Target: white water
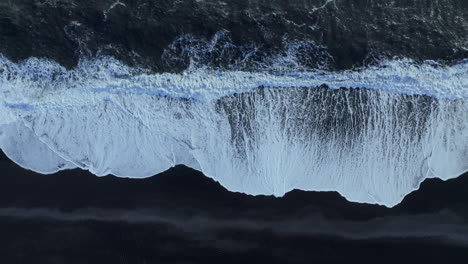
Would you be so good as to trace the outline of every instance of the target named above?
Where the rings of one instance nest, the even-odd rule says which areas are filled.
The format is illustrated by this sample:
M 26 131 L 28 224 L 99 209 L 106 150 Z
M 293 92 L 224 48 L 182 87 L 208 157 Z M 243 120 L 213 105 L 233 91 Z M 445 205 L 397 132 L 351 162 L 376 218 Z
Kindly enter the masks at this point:
M 76 70 L 68 71 L 53 62 L 33 58 L 17 65 L 0 56 L 0 148 L 13 160 L 22 166 L 43 173 L 50 173 L 74 167 L 86 169 L 99 176 L 110 174 L 129 177 L 147 177 L 163 171 L 177 164 L 184 164 L 199 170 L 218 181 L 229 190 L 254 194 L 272 194 L 280 196 L 293 189 L 339 192 L 349 200 L 393 206 L 427 177 L 452 178 L 468 171 L 468 61 L 447 68 L 431 62 L 417 65 L 408 60 L 390 61 L 371 68 L 335 73 L 320 71 L 313 72 L 259 73 L 236 71 L 225 72 L 201 70 L 189 71 L 182 74 L 148 74 L 141 70 L 127 67 L 109 58 L 82 62 Z M 337 90 L 341 87 L 367 88 Z M 329 88 L 313 88 L 325 83 Z M 269 89 L 256 89 L 261 86 Z

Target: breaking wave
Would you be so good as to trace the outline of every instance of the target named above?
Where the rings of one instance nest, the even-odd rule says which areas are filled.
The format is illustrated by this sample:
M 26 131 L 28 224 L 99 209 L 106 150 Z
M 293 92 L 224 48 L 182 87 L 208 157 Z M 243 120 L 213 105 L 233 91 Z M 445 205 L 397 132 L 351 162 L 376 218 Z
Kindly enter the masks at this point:
M 448 67 L 429 61 L 418 64 L 406 59 L 384 61 L 377 65 L 351 71 L 331 72 L 324 70 L 275 70 L 247 71 L 192 68 L 181 73 L 151 73 L 139 68 L 131 68 L 109 57 L 83 61 L 73 70 L 67 70 L 53 61 L 31 58 L 18 64 L 0 56 L 0 147 L 10 158 L 23 167 L 42 173 L 53 173 L 60 170 L 79 167 L 100 176 L 109 174 L 128 177 L 148 177 L 178 164 L 185 164 L 218 181 L 229 190 L 256 195 L 261 194 L 280 196 L 293 189 L 317 191 L 338 191 L 349 200 L 394 206 L 426 178 L 435 177 L 446 179 L 457 177 L 468 169 L 468 60 Z

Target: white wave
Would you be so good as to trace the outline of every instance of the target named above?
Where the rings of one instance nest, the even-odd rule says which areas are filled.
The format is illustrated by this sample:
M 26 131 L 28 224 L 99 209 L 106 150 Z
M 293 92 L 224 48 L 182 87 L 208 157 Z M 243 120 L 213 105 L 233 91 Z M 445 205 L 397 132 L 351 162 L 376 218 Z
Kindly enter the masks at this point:
M 230 190 L 252 194 L 272 194 L 280 196 L 294 188 L 319 191 L 332 190 L 341 192 L 348 200 L 394 206 L 426 177 L 454 178 L 468 169 L 468 61 L 449 67 L 430 62 L 416 64 L 408 60 L 387 61 L 378 66 L 353 71 L 333 72 L 257 72 L 196 70 L 177 74 L 151 74 L 139 69 L 130 68 L 110 58 L 83 62 L 74 70 L 68 71 L 53 62 L 34 58 L 15 64 L 0 56 L 0 131 L 3 135 L 0 146 L 11 158 L 23 166 L 44 173 L 72 167 L 87 169 L 97 175 L 111 174 L 130 177 L 148 177 L 177 164 L 184 164 L 199 170 L 218 181 Z M 364 89 L 335 90 L 341 87 L 356 87 Z M 330 88 L 313 88 L 325 84 Z

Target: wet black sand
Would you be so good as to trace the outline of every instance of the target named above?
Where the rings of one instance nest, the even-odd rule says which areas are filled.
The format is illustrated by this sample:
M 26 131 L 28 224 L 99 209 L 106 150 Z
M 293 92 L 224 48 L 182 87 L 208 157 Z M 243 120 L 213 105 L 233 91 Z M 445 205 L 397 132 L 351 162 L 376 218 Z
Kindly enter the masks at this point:
M 18 167 L 3 156 L 0 163 L 0 263 L 248 263 L 339 263 L 351 261 L 387 263 L 427 262 L 461 263 L 468 255 L 468 175 L 444 182 L 436 179 L 426 180 L 419 190 L 407 196 L 402 203 L 393 208 L 348 202 L 338 194 L 294 191 L 281 198 L 262 196 L 255 197 L 227 191 L 222 186 L 194 170 L 181 166 L 147 179 L 126 179 L 110 176 L 99 178 L 80 170 L 63 171 L 52 175 L 40 175 Z

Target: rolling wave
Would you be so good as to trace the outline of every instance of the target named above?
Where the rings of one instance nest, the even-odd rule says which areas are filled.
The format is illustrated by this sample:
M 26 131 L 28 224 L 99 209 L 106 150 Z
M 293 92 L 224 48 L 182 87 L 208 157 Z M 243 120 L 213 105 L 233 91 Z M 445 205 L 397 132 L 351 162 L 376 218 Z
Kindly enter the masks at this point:
M 218 181 L 229 190 L 256 195 L 261 194 L 280 196 L 293 189 L 316 191 L 338 191 L 349 200 L 394 206 L 426 178 L 435 177 L 446 179 L 457 177 L 468 169 L 468 61 L 445 67 L 431 61 L 418 64 L 406 59 L 383 61 L 377 66 L 337 72 L 322 70 L 286 70 L 264 69 L 256 71 L 189 69 L 181 73 L 152 73 L 143 69 L 129 67 L 109 57 L 81 61 L 75 70 L 67 70 L 53 61 L 31 58 L 19 64 L 0 56 L 0 148 L 14 161 L 26 168 L 43 173 L 78 167 L 100 176 L 110 174 L 126 177 L 148 177 L 178 164 L 185 164 Z

